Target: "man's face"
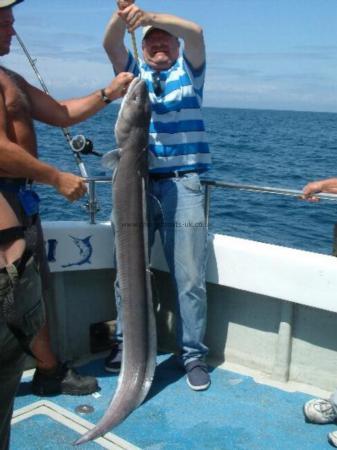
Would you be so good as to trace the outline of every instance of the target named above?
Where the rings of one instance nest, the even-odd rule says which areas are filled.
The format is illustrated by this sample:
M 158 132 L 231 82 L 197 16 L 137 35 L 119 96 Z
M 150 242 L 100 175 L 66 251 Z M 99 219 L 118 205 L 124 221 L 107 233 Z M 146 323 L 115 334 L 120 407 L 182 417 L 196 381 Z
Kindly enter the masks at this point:
M 9 53 L 10 49 L 11 42 L 12 36 L 16 34 L 13 27 L 14 23 L 14 20 L 11 7 L 6 9 L 0 9 L 0 54 L 1 56 Z
M 153 69 L 157 71 L 169 69 L 176 61 L 179 55 L 179 42 L 176 37 L 162 30 L 154 29 L 147 34 L 142 44 L 143 54 L 145 62 Z

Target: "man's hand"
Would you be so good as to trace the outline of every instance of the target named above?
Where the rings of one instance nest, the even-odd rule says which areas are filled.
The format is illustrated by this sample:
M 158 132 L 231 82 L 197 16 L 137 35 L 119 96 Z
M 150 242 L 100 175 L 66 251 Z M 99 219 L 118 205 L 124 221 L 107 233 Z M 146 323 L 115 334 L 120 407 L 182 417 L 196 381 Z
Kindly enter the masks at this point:
M 54 186 L 60 194 L 64 196 L 68 201 L 72 202 L 82 197 L 87 191 L 86 185 L 83 178 L 68 172 L 59 172 L 54 184 Z
M 124 96 L 127 90 L 129 85 L 134 78 L 134 74 L 127 72 L 120 72 L 105 89 L 105 92 L 109 99 L 113 100 L 118 98 Z
M 144 11 L 134 4 L 131 0 L 129 1 L 124 0 L 123 2 L 121 1 L 122 4 L 129 3 L 129 5 L 123 8 L 118 11 L 118 16 L 124 21 L 129 32 L 133 32 L 139 27 L 148 25 L 150 20 L 150 14 Z
M 322 181 L 319 181 L 315 182 L 311 182 L 306 185 L 303 189 L 303 195 L 301 198 L 312 202 L 316 202 L 319 201 L 319 198 L 314 196 L 314 194 L 322 192 L 323 186 L 323 185 Z
M 117 5 L 119 10 L 123 10 L 127 7 L 133 4 L 134 4 L 134 0 L 117 0 Z
M 310 201 L 319 201 L 319 198 L 314 195 L 323 192 L 321 193 L 337 194 L 337 178 L 328 178 L 330 179 L 325 179 L 308 183 L 303 189 L 303 194 L 300 198 Z
M 322 192 L 322 182 L 320 181 L 314 181 L 312 182 L 307 184 L 303 189 L 303 195 L 300 197 L 302 200 L 306 200 L 310 202 L 317 202 L 319 201 L 319 197 L 315 197 L 314 193 L 315 194 L 319 194 L 317 193 Z

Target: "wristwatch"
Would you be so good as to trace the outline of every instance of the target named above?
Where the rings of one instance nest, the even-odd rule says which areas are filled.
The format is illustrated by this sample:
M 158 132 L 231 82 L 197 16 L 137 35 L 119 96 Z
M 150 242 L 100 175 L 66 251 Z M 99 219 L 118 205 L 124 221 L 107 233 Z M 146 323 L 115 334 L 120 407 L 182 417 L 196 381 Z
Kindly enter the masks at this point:
M 102 88 L 100 92 L 101 96 L 101 100 L 102 99 L 104 103 L 108 104 L 112 102 L 112 100 L 110 100 L 107 96 L 105 92 L 105 91 L 104 87 L 103 90 Z

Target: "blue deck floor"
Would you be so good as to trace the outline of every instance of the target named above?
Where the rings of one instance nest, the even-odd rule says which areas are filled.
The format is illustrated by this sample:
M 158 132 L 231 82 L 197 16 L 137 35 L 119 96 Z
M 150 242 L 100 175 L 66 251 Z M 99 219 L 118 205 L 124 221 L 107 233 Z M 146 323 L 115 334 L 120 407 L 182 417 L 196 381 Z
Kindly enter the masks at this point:
M 182 371 L 169 355 L 159 357 L 155 379 L 147 401 L 111 432 L 142 449 L 153 450 L 273 450 L 317 450 L 332 449 L 326 438 L 328 432 L 336 429 L 336 425 L 319 426 L 305 423 L 302 412 L 302 404 L 311 397 L 302 393 L 290 393 L 268 386 L 256 383 L 252 378 L 221 369 L 211 370 L 212 384 L 210 389 L 204 392 L 193 392 L 188 388 Z M 78 434 L 44 415 L 37 415 L 13 425 L 12 432 L 11 450 L 32 450 L 73 449 L 72 443 Z M 74 413 L 77 406 L 85 403 L 93 406 L 95 411 L 84 418 L 95 424 L 103 414 L 111 398 L 116 386 L 117 376 L 106 374 L 103 369 L 103 363 L 100 359 L 80 369 L 81 373 L 94 375 L 98 377 L 101 390 L 99 399 L 93 396 L 75 397 L 59 395 L 47 399 Z M 15 402 L 15 410 L 42 399 L 30 394 L 30 379 L 24 379 Z M 97 443 L 82 445 L 83 449 L 96 449 L 101 448 Z

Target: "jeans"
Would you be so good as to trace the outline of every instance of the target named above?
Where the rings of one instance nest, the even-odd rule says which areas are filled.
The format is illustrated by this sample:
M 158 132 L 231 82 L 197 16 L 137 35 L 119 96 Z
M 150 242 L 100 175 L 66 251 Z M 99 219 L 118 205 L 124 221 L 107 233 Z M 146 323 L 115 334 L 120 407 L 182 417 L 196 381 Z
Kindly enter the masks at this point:
M 0 312 L 0 450 L 7 450 L 9 447 L 10 425 L 13 409 L 14 398 L 19 385 L 24 366 L 25 354 L 19 342 L 8 327 L 4 320 L 3 314 Z M 27 264 L 25 269 L 22 275 L 14 289 L 16 309 L 16 313 L 21 323 L 20 330 L 31 341 L 44 323 L 44 310 L 41 295 L 41 287 L 40 276 L 35 262 L 32 258 Z M 4 273 L 0 273 L 0 292 L 6 291 L 7 283 L 7 275 Z M 2 300 L 0 296 L 0 305 Z
M 25 215 L 16 192 L 4 191 L 0 190 L 15 213 L 20 223 L 26 226 L 25 235 L 26 246 L 34 253 L 34 259 L 30 259 L 27 263 L 23 273 L 13 286 L 13 295 L 16 320 L 26 344 L 31 343 L 33 339 L 45 322 L 45 314 L 42 297 L 40 270 L 42 264 L 36 252 L 43 250 L 43 238 L 39 218 L 36 219 L 36 223 L 32 225 L 32 220 Z M 10 437 L 10 423 L 13 410 L 14 399 L 23 372 L 26 356 L 23 349 L 18 340 L 7 325 L 3 312 L 3 302 L 9 286 L 9 277 L 3 270 L 0 274 L 0 450 L 8 450 Z M 13 273 L 13 267 L 9 273 Z
M 181 350 L 182 361 L 185 365 L 194 360 L 203 358 L 209 350 L 203 343 L 206 327 L 207 306 L 205 277 L 207 258 L 207 229 L 205 225 L 204 206 L 204 197 L 198 173 L 189 173 L 180 178 L 174 178 L 155 180 L 150 179 L 148 197 L 148 220 L 149 241 L 150 249 L 154 241 L 156 229 L 159 233 L 176 292 L 177 312 L 177 326 L 176 333 L 178 346 Z M 115 285 L 116 304 L 118 316 L 116 336 L 117 340 L 122 341 L 122 308 L 117 274 Z

